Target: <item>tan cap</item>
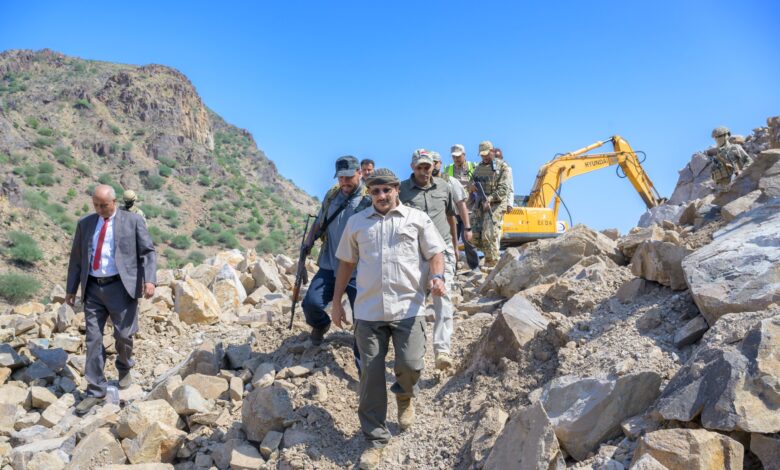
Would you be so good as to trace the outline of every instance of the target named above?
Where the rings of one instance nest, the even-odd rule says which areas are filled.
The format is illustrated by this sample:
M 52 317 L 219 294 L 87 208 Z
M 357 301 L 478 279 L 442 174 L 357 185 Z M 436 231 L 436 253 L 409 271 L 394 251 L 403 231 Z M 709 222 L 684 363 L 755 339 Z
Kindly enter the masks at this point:
M 366 178 L 366 185 L 370 187 L 376 185 L 399 185 L 400 181 L 392 171 L 386 168 L 378 169 L 371 175 Z
M 465 154 L 465 147 L 461 144 L 456 144 L 451 147 L 451 155 L 457 157 L 461 156 Z
M 412 158 L 412 163 L 415 167 L 421 164 L 426 164 L 433 165 L 433 161 L 432 157 L 428 151 L 422 148 L 414 151 Z
M 132 190 L 127 190 L 123 192 L 123 199 L 126 201 L 132 201 L 136 200 L 137 196 L 137 194 Z
M 442 161 L 441 157 L 439 153 L 435 151 L 431 151 L 427 152 L 429 153 L 433 162 L 440 162 Z
M 492 142 L 486 140 L 479 143 L 479 154 L 480 156 L 484 156 L 488 154 L 490 150 L 494 149 Z

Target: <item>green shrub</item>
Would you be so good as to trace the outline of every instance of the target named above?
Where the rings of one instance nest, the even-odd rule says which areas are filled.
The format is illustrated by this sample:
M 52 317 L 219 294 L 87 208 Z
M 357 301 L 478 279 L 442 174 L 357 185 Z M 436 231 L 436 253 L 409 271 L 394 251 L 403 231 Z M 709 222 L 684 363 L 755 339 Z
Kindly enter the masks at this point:
M 216 223 L 211 223 L 207 228 L 209 232 L 214 233 L 219 233 L 222 231 L 222 227 L 220 224 Z
M 150 175 L 145 178 L 143 182 L 145 189 L 150 190 L 159 190 L 165 184 L 165 179 L 158 175 Z
M 218 235 L 217 240 L 220 244 L 227 248 L 236 248 L 240 246 L 235 236 L 232 232 L 225 230 Z
M 117 125 L 111 124 L 109 127 L 111 131 L 114 135 L 119 135 L 121 131 L 119 127 Z
M 168 243 L 171 239 L 173 235 L 170 233 L 163 230 L 156 226 L 149 226 L 148 230 L 155 244 Z
M 178 162 L 174 159 L 162 156 L 156 158 L 162 164 L 168 167 L 172 168 L 176 168 Z
M 46 128 L 42 128 L 38 129 L 38 134 L 42 136 L 51 137 L 54 133 L 53 129 L 45 127 Z
M 119 144 L 117 143 L 111 143 L 109 147 L 109 154 L 113 155 L 119 152 L 120 148 L 121 148 Z
M 2 153 L 0 153 L 0 164 L 9 164 L 11 160 L 11 159 L 10 155 Z
M 54 145 L 55 141 L 53 138 L 49 137 L 39 137 L 33 142 L 33 146 L 37 148 L 45 148 Z
M 265 254 L 269 253 L 276 254 L 280 252 L 280 244 L 275 240 L 269 237 L 265 237 L 257 243 L 256 247 L 256 251 L 259 253 Z
M 196 250 L 192 250 L 194 251 L 189 252 L 187 257 L 186 260 L 196 266 L 202 264 L 205 259 L 205 255 L 203 252 Z
M 167 248 L 162 252 L 166 259 L 166 267 L 169 269 L 176 269 L 181 268 L 184 264 L 183 260 L 180 258 L 176 252 L 169 248 Z
M 68 189 L 68 190 L 65 197 L 63 198 L 63 202 L 67 204 L 75 198 L 77 194 L 76 189 L 72 187 Z
M 40 285 L 38 281 L 32 277 L 23 274 L 7 273 L 5 274 L 0 274 L 0 295 L 12 303 L 16 303 L 30 299 L 40 289 Z
M 71 168 L 75 165 L 75 161 L 71 154 L 70 148 L 59 146 L 61 147 L 56 147 L 52 153 L 58 162 L 67 167 Z
M 213 234 L 207 230 L 201 227 L 196 228 L 192 234 L 192 238 L 198 243 L 204 246 L 214 246 L 217 242 L 217 237 Z
M 39 122 L 37 118 L 33 117 L 28 117 L 26 119 L 25 117 L 25 122 L 29 128 L 37 129 L 39 125 Z
M 188 249 L 191 245 L 191 239 L 185 235 L 175 235 L 171 240 L 170 245 L 175 248 L 180 249 Z
M 171 168 L 165 165 L 160 165 L 158 168 L 158 172 L 160 176 L 167 178 L 171 176 L 172 172 Z
M 144 204 L 141 208 L 147 218 L 156 218 L 160 216 L 163 210 L 158 206 L 150 204 Z
M 141 136 L 145 135 L 145 132 L 147 132 L 143 129 L 137 129 L 133 134 L 133 136 Z
M 206 186 L 206 187 L 210 185 L 210 179 L 208 175 L 200 175 L 198 178 L 198 184 L 200 184 L 202 186 Z
M 49 162 L 41 162 L 38 166 L 38 172 L 44 174 L 50 174 L 54 172 L 54 166 Z
M 32 185 L 37 186 L 52 186 L 57 182 L 52 174 L 44 173 L 45 174 L 40 174 L 36 176 Z
M 76 169 L 83 175 L 89 178 L 92 174 L 91 170 L 88 165 L 82 162 L 77 162 L 76 165 Z
M 163 217 L 168 220 L 173 219 L 178 217 L 178 213 L 176 210 L 172 209 L 164 209 L 162 213 Z
M 183 201 L 179 196 L 172 192 L 168 192 L 166 195 L 166 200 L 172 205 L 176 207 L 182 206 L 181 205 Z
M 90 109 L 92 108 L 92 104 L 86 99 L 81 98 L 83 99 L 79 99 L 74 102 L 74 108 L 79 109 Z
M 9 251 L 10 258 L 14 261 L 25 264 L 33 264 L 43 258 L 43 254 L 34 239 L 28 235 L 24 233 L 16 231 L 8 232 L 8 239 L 12 245 Z

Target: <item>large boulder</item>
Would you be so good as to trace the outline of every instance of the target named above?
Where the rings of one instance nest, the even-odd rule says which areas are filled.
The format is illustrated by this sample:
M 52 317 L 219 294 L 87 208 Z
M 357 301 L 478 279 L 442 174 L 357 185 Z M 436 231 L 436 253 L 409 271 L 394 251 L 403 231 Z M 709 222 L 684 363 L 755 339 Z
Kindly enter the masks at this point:
M 116 428 L 117 435 L 121 438 L 134 438 L 155 421 L 159 421 L 169 426 L 176 427 L 179 420 L 179 417 L 174 408 L 166 401 L 162 399 L 158 399 L 143 402 L 137 401 L 129 405 L 123 409 L 119 416 Z
M 183 281 L 179 281 L 175 282 L 175 305 L 174 309 L 183 323 L 190 324 L 212 324 L 217 323 L 220 319 L 220 310 L 218 302 L 211 291 L 207 289 L 205 285 L 192 278 L 187 278 Z
M 680 218 L 686 207 L 685 205 L 662 204 L 647 210 L 640 218 L 637 224 L 638 227 L 649 227 L 655 224 L 660 224 L 667 220 L 675 224 L 679 224 Z
M 516 294 L 501 307 L 501 311 L 496 317 L 482 341 L 476 355 L 476 361 L 484 360 L 495 363 L 504 357 L 517 361 L 522 347 L 533 338 L 536 332 L 543 330 L 547 327 L 548 322 L 533 304 L 521 294 Z
M 173 461 L 187 434 L 183 431 L 159 422 L 154 422 L 135 438 L 129 441 L 125 448 L 128 459 L 134 464 L 164 462 L 168 463 Z
M 498 407 L 487 407 L 481 414 L 469 446 L 469 453 L 472 463 L 478 468 L 483 467 L 486 459 L 495 445 L 496 440 L 501 433 L 508 418 L 508 414 Z
M 574 459 L 583 460 L 604 441 L 622 434 L 621 422 L 644 411 L 658 396 L 662 378 L 655 372 L 646 371 L 625 375 L 616 379 L 612 378 L 565 376 L 554 379 L 543 388 L 538 398 L 546 410 L 561 445 Z
M 497 440 L 484 466 L 485 470 L 521 469 L 564 470 L 566 466 L 552 424 L 540 401 L 513 413 Z
M 750 450 L 759 458 L 763 465 L 765 470 L 776 470 L 780 469 L 780 436 L 770 436 L 759 434 L 751 434 L 750 443 Z
M 227 304 L 236 309 L 243 303 L 247 296 L 247 293 L 242 283 L 239 273 L 232 267 L 228 264 L 223 264 L 216 276 L 212 284 L 212 290 L 220 303 L 223 307 Z
M 242 410 L 242 427 L 248 439 L 257 442 L 262 442 L 267 432 L 272 430 L 280 432 L 284 431 L 284 422 L 290 418 L 293 414 L 292 402 L 287 390 L 280 386 L 273 385 L 255 389 L 244 399 Z
M 645 241 L 636 249 L 631 262 L 631 270 L 633 274 L 647 280 L 651 280 L 670 287 L 674 290 L 685 290 L 687 287 L 681 261 L 692 251 L 686 248 L 669 242 L 659 241 Z
M 712 242 L 689 255 L 683 260 L 682 267 L 694 301 L 711 326 L 723 315 L 734 312 L 759 311 L 780 300 L 780 229 L 780 198 L 776 198 L 742 215 L 715 233 Z
M 82 439 L 75 448 L 69 464 L 67 470 L 90 470 L 113 464 L 117 465 L 126 463 L 127 459 L 121 446 L 112 433 L 108 429 L 102 428 L 94 431 Z
M 281 292 L 284 290 L 284 286 L 275 263 L 264 258 L 259 258 L 252 268 L 252 275 L 255 281 L 255 286 L 265 286 L 272 292 Z
M 704 427 L 715 430 L 769 433 L 780 431 L 780 413 L 776 412 L 780 404 L 780 363 L 777 359 L 777 353 L 780 349 L 780 310 L 776 309 L 772 311 L 726 315 L 706 333 L 702 343 L 682 369 L 671 379 L 655 406 L 656 412 L 666 420 L 691 421 L 698 418 Z
M 527 245 L 520 251 L 518 256 L 498 264 L 486 282 L 485 288 L 494 290 L 502 296 L 509 298 L 521 291 L 534 285 L 547 282 L 562 274 L 585 257 L 596 256 L 608 259 L 618 264 L 624 264 L 625 260 L 614 240 L 583 225 L 578 225 L 558 238 L 538 241 Z
M 763 194 L 761 190 L 756 190 L 748 194 L 732 201 L 725 205 L 721 209 L 721 215 L 724 220 L 728 222 L 732 221 L 739 215 L 756 207 L 760 198 L 762 198 Z
M 744 448 L 740 443 L 724 435 L 702 429 L 668 429 L 651 432 L 641 438 L 635 451 L 633 460 L 639 460 L 645 455 L 650 455 L 658 462 L 670 470 L 742 470 L 743 466 Z
M 714 188 L 709 167 L 710 165 L 710 160 L 708 156 L 701 152 L 697 152 L 692 156 L 690 161 L 683 169 L 679 171 L 679 177 L 675 188 L 668 202 L 671 205 L 681 205 L 696 199 L 700 199 L 705 197 L 713 192 Z

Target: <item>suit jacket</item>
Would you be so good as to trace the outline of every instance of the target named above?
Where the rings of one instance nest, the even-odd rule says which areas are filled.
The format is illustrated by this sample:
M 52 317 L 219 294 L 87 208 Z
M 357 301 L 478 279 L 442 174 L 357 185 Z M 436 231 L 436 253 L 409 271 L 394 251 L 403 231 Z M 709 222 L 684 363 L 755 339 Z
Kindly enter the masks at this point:
M 135 299 L 142 296 L 144 282 L 156 284 L 156 254 L 154 245 L 143 218 L 130 212 L 122 210 L 117 210 L 113 223 L 115 254 L 115 262 L 123 285 L 130 296 Z M 71 249 L 66 286 L 66 293 L 75 294 L 80 285 L 82 301 L 84 299 L 87 282 L 90 270 L 90 256 L 92 240 L 99 218 L 98 214 L 94 213 L 80 219 L 77 226 Z

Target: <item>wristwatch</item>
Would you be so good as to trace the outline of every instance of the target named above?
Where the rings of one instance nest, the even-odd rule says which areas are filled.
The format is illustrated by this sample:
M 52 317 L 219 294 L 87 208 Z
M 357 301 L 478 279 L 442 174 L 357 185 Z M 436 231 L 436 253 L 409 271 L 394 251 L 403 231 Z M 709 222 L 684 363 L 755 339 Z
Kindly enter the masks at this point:
M 445 282 L 445 278 L 443 274 L 435 274 L 431 276 L 431 280 L 435 279 L 439 279 L 443 282 Z
M 470 227 L 464 227 L 463 230 L 466 231 L 470 231 L 473 229 Z

